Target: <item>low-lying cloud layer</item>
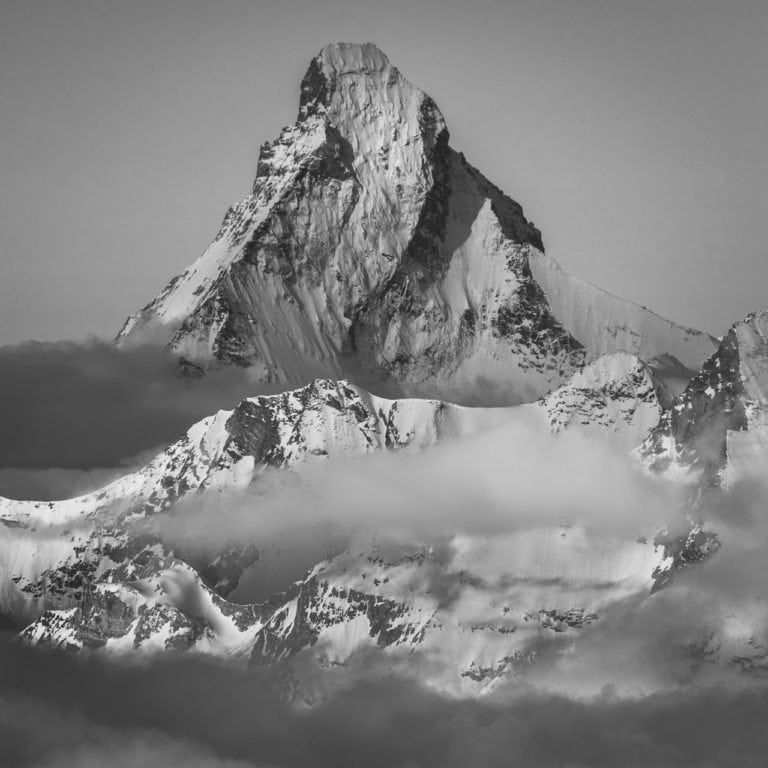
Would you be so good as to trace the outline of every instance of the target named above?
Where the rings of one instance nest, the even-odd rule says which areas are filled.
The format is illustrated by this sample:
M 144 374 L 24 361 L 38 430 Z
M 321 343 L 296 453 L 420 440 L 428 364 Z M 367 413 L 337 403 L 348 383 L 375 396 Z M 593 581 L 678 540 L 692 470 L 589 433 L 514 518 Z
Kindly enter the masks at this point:
M 213 768 L 221 766 L 277 766 L 281 768 L 431 766 L 486 766 L 598 768 L 611 766 L 724 768 L 762 766 L 768 750 L 768 733 L 763 725 L 768 714 L 768 691 L 764 686 L 737 691 L 722 687 L 683 690 L 636 699 L 618 699 L 607 690 L 592 699 L 580 700 L 527 690 L 505 700 L 452 700 L 435 694 L 413 683 L 395 678 L 354 686 L 322 705 L 304 711 L 283 703 L 262 677 L 192 657 L 152 661 L 146 665 L 125 667 L 98 660 L 34 654 L 23 649 L 5 647 L 0 654 L 0 733 L 5 766 L 115 766 L 133 768 L 162 765 Z
M 592 548 L 573 563 L 543 561 L 541 578 L 557 577 L 563 593 L 576 589 L 584 600 L 594 601 L 602 587 L 609 592 L 621 586 L 607 582 L 588 595 L 579 584 L 611 575 L 601 558 L 609 562 L 614 548 L 633 547 L 639 537 L 651 538 L 660 528 L 686 524 L 679 495 L 635 472 L 623 457 L 603 443 L 576 435 L 550 438 L 511 422 L 501 428 L 419 454 L 380 454 L 353 461 L 322 461 L 300 477 L 267 470 L 246 493 L 204 495 L 188 500 L 168 515 L 156 517 L 157 530 L 168 542 L 186 547 L 252 542 L 266 554 L 231 596 L 238 602 L 259 601 L 282 589 L 330 553 L 346 548 L 367 553 L 373 540 L 405 555 L 426 544 L 441 548 L 437 563 L 425 563 L 419 572 L 420 587 L 449 604 L 467 584 L 483 585 L 482 562 L 452 566 L 452 539 L 459 534 L 495 545 L 531 529 L 572 524 L 585 528 Z M 765 673 L 759 647 L 768 642 L 768 610 L 763 605 L 768 579 L 763 562 L 768 543 L 768 518 L 764 515 L 765 484 L 761 481 L 744 482 L 726 494 L 714 494 L 696 511 L 719 536 L 720 548 L 709 560 L 675 573 L 672 583 L 655 595 L 642 591 L 602 612 L 598 621 L 574 633 L 542 635 L 536 663 L 524 671 L 525 683 L 551 695 L 594 696 L 607 686 L 623 695 L 642 696 L 703 681 L 712 685 L 751 685 Z M 495 572 L 488 596 L 502 583 L 522 576 L 512 559 Z M 750 674 L 745 674 L 735 659 L 748 651 L 755 656 Z M 408 662 L 418 680 L 420 660 L 414 655 Z
M 157 517 L 158 528 L 167 537 L 223 543 L 245 539 L 256 542 L 317 524 L 395 533 L 418 538 L 467 533 L 488 535 L 547 525 L 582 524 L 635 537 L 670 521 L 680 521 L 678 494 L 635 471 L 621 452 L 599 439 L 567 434 L 556 438 L 523 419 L 514 418 L 499 427 L 469 437 L 442 443 L 421 453 L 384 451 L 364 457 L 315 461 L 299 468 L 300 474 L 268 469 L 262 471 L 245 492 L 198 494 L 180 503 L 173 513 Z
M 710 630 L 763 642 L 768 613 L 763 604 L 768 581 L 763 561 L 768 539 L 764 483 L 745 482 L 725 496 L 713 496 L 701 510 L 724 544 L 711 561 L 680 573 L 667 589 L 647 599 L 628 601 L 577 633 L 542 638 L 539 661 L 521 678 L 504 684 L 480 701 L 441 696 L 418 683 L 418 652 L 412 658 L 417 671 L 404 680 L 377 662 L 365 683 L 348 676 L 337 694 L 309 710 L 291 706 L 275 693 L 262 673 L 232 668 L 193 655 L 126 664 L 92 655 L 39 654 L 16 645 L 0 646 L 0 738 L 5 766 L 97 766 L 286 767 L 495 766 L 597 768 L 617 766 L 720 768 L 762 766 L 768 753 L 768 693 L 758 674 L 745 675 L 732 663 L 714 664 L 705 643 Z M 553 439 L 515 419 L 497 429 L 419 454 L 382 454 L 355 460 L 319 462 L 300 477 L 267 469 L 244 493 L 202 495 L 155 519 L 161 537 L 188 550 L 251 542 L 272 554 L 259 562 L 258 593 L 247 584 L 234 597 L 247 602 L 283 588 L 330 552 L 365 538 L 413 547 L 428 543 L 448 549 L 456 534 L 493 541 L 541 526 L 579 525 L 608 542 L 630 540 L 681 521 L 677 495 L 636 473 L 615 448 L 573 434 Z M 20 437 L 20 444 L 0 447 L 6 486 L 48 482 L 48 493 L 94 484 L 129 466 L 125 461 L 180 435 L 195 420 L 256 391 L 241 372 L 218 372 L 194 383 L 181 378 L 173 361 L 154 349 L 121 350 L 96 342 L 89 345 L 32 345 L 0 351 L 0 429 Z M 453 600 L 454 585 L 438 567 L 429 588 Z M 515 563 L 499 579 L 515 577 Z
M 183 377 L 177 360 L 155 346 L 118 349 L 110 343 L 96 340 L 81 345 L 73 342 L 47 343 L 32 342 L 0 349 L 0 435 L 0 495 L 39 497 L 56 498 L 95 487 L 108 475 L 102 471 L 89 476 L 83 472 L 94 468 L 123 470 L 136 464 L 142 453 L 165 445 L 182 435 L 193 422 L 224 407 L 233 407 L 242 397 L 265 393 L 265 388 L 249 380 L 245 372 L 235 369 L 214 371 L 198 380 Z M 55 469 L 58 473 L 34 473 L 40 469 Z
M 515 418 L 497 428 L 470 437 L 441 444 L 422 452 L 382 452 L 358 458 L 323 460 L 301 467 L 298 474 L 281 470 L 264 469 L 247 490 L 223 493 L 219 490 L 192 496 L 153 520 L 161 539 L 186 551 L 252 542 L 264 554 L 233 597 L 244 602 L 265 600 L 271 592 L 281 591 L 323 558 L 360 538 L 364 548 L 374 537 L 379 544 L 401 545 L 407 553 L 426 545 L 435 546 L 458 535 L 501 537 L 525 530 L 550 526 L 578 525 L 597 533 L 605 541 L 631 541 L 653 535 L 661 526 L 682 524 L 677 494 L 635 472 L 620 452 L 599 440 L 568 434 L 555 438 L 527 420 Z

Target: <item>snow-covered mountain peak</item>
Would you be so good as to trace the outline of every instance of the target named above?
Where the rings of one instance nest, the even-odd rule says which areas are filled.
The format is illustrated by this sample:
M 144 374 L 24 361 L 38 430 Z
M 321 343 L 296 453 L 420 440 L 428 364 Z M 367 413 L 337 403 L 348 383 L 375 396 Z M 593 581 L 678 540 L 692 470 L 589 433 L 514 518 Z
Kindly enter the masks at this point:
M 331 106 L 335 98 L 339 98 L 339 90 L 355 90 L 361 80 L 366 78 L 378 83 L 392 75 L 392 68 L 386 55 L 375 44 L 336 43 L 324 47 L 311 61 L 301 84 L 300 97 L 299 119 L 319 113 L 325 114 Z
M 448 134 L 442 113 L 428 95 L 407 81 L 374 44 L 338 43 L 324 47 L 312 60 L 301 84 L 299 122 L 320 114 L 348 145 L 357 173 L 375 172 L 379 181 L 393 175 L 402 186 L 407 178 L 418 178 L 424 174 L 425 192 L 432 180 L 424 163 L 433 164 L 436 145 L 447 146 Z M 397 198 L 390 197 L 389 201 L 397 206 Z
M 379 128 L 383 128 L 383 117 L 391 129 L 405 136 L 427 129 L 432 143 L 445 128 L 445 121 L 433 101 L 422 91 L 407 81 L 375 44 L 336 43 L 325 47 L 312 60 L 301 84 L 299 120 L 315 115 L 321 114 L 351 140 L 354 132 L 349 130 L 356 123 L 375 123 Z
M 712 340 L 568 276 L 543 251 L 541 235 L 517 204 L 451 148 L 443 115 L 429 96 L 406 80 L 374 45 L 339 44 L 326 47 L 313 58 L 301 87 L 299 119 L 262 147 L 252 193 L 229 211 L 216 238 L 204 254 L 123 327 L 117 342 L 159 342 L 193 365 L 232 364 L 249 367 L 255 379 L 298 386 L 318 377 L 337 379 L 351 374 L 398 385 L 404 393 L 457 401 L 518 403 L 532 401 L 562 383 L 585 363 L 605 353 L 628 351 L 646 360 L 666 355 L 696 369 L 713 349 Z
M 768 467 L 766 460 L 768 453 L 768 311 L 762 310 L 751 313 L 742 321 L 736 323 L 722 339 L 718 348 L 680 395 L 638 452 L 642 461 L 654 471 L 718 486 L 727 485 L 745 474 L 763 473 Z

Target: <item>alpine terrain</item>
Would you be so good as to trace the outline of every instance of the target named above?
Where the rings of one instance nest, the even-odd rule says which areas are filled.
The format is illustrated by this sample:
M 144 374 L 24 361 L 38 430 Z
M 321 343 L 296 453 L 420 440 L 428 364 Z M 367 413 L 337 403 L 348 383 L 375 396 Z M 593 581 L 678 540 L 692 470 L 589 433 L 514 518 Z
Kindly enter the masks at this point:
M 352 680 L 398 671 L 452 695 L 479 695 L 514 682 L 579 649 L 578 638 L 598 637 L 633 611 L 652 613 L 677 579 L 692 579 L 718 557 L 728 537 L 709 514 L 742 479 L 765 475 L 768 455 L 768 312 L 754 312 L 719 339 L 681 326 L 565 273 L 545 251 L 541 234 L 517 204 L 452 148 L 445 119 L 432 98 L 406 80 L 375 45 L 334 44 L 315 55 L 301 83 L 298 119 L 261 148 L 252 192 L 230 209 L 209 249 L 121 328 L 116 345 L 163 345 L 191 382 L 220 366 L 241 366 L 253 382 L 282 386 L 282 394 L 254 396 L 197 422 L 140 468 L 89 494 L 58 501 L 0 499 L 0 612 L 17 623 L 21 642 L 123 659 L 157 653 L 207 653 L 254 670 L 276 670 L 289 696 L 312 705 Z M 713 609 L 711 625 L 691 635 L 691 675 L 702 661 L 759 675 L 768 656 L 765 626 L 728 619 Z M 536 493 L 511 502 L 496 492 L 529 458 L 532 474 L 550 462 L 564 471 L 540 496 L 559 493 L 556 514 L 537 506 Z M 479 456 L 500 470 L 466 497 L 444 499 L 438 491 L 466 473 Z M 300 558 L 280 533 L 294 512 L 308 540 L 329 513 L 337 527 Z M 608 500 L 587 524 L 578 515 L 594 501 L 579 479 L 584 455 L 599 457 L 593 482 Z M 264 572 L 298 556 L 299 569 L 268 591 Z M 371 481 L 359 502 L 354 479 L 395 467 L 394 481 Z M 330 511 L 321 490 L 323 478 L 340 478 L 340 496 Z M 650 500 L 625 520 L 634 493 Z M 212 535 L 193 542 L 202 517 Z M 443 517 L 425 514 L 431 502 L 445 507 Z M 470 524 L 455 522 L 458 507 Z

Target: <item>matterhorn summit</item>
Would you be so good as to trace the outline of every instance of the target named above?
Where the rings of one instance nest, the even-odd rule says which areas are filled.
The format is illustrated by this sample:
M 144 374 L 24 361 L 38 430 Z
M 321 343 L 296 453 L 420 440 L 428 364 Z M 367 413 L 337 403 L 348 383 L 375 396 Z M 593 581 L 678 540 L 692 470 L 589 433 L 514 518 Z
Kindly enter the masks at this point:
M 520 403 L 540 397 L 599 355 L 624 351 L 651 363 L 670 360 L 696 371 L 716 347 L 712 337 L 680 326 L 564 273 L 544 249 L 540 232 L 525 218 L 522 208 L 450 147 L 445 118 L 431 97 L 406 80 L 374 44 L 327 45 L 312 60 L 301 84 L 298 120 L 273 141 L 262 146 L 252 193 L 229 210 L 218 234 L 205 253 L 143 309 L 128 319 L 118 337 L 119 344 L 160 342 L 189 365 L 202 368 L 228 363 L 248 367 L 256 380 L 298 387 L 315 378 L 353 377 L 398 386 L 402 393 L 477 401 L 478 384 L 497 402 Z

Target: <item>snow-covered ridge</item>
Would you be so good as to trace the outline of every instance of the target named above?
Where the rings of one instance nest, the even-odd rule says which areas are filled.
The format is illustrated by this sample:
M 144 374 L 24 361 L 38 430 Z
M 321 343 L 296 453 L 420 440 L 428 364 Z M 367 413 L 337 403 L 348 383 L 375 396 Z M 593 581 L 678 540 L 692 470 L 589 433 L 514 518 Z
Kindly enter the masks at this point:
M 317 380 L 302 388 L 275 395 L 246 398 L 234 410 L 223 410 L 194 424 L 186 434 L 138 471 L 129 474 L 92 493 L 66 500 L 46 502 L 0 499 L 0 524 L 5 533 L 0 539 L 0 611 L 24 618 L 35 614 L 40 607 L 65 606 L 73 599 L 81 599 L 84 580 L 96 578 L 125 579 L 160 566 L 168 553 L 143 531 L 142 521 L 196 492 L 246 488 L 267 467 L 299 469 L 304 464 L 340 457 L 355 457 L 382 450 L 422 449 L 445 438 L 458 437 L 499 423 L 508 417 L 508 409 L 467 408 L 430 400 L 392 400 L 372 395 L 346 381 Z M 209 569 L 210 582 L 231 590 L 254 553 L 230 551 L 217 556 Z
M 542 430 L 558 433 L 569 427 L 593 429 L 603 434 L 624 433 L 634 446 L 657 420 L 661 410 L 651 372 L 637 357 L 621 353 L 602 357 L 578 372 L 566 383 L 535 404 L 497 408 L 467 407 L 436 400 L 408 398 L 390 399 L 376 396 L 345 380 L 335 381 L 320 379 L 296 390 L 244 399 L 235 409 L 220 411 L 194 424 L 181 439 L 169 446 L 144 467 L 90 493 L 60 501 L 20 501 L 0 497 L 0 521 L 8 525 L 62 525 L 109 510 L 123 514 L 157 513 L 187 494 L 206 489 L 247 487 L 264 467 L 294 467 L 307 462 L 335 457 L 358 456 L 385 449 L 422 449 L 445 439 L 464 436 L 499 425 L 524 409 L 542 411 Z
M 665 355 L 673 357 L 689 369 L 697 370 L 716 347 L 716 339 L 699 331 L 681 326 L 641 306 L 617 297 L 589 283 L 566 273 L 552 257 L 541 253 L 531 264 L 534 277 L 541 286 L 555 315 L 590 352 L 593 357 L 619 350 L 635 355 L 650 363 Z
M 707 557 L 717 544 L 698 530 L 675 542 L 613 537 L 571 526 L 547 526 L 498 537 L 456 536 L 438 549 L 428 545 L 395 552 L 374 542 L 356 541 L 349 549 L 316 564 L 304 577 L 263 603 L 236 604 L 221 598 L 186 564 L 174 558 L 156 559 L 153 570 L 133 575 L 129 582 L 98 582 L 71 608 L 48 611 L 22 631 L 22 638 L 31 644 L 67 649 L 86 649 L 112 655 L 186 651 L 219 656 L 239 664 L 282 666 L 291 694 L 311 703 L 351 680 L 375 678 L 384 670 L 418 676 L 421 682 L 451 695 L 483 695 L 503 680 L 522 678 L 539 663 L 539 653 L 558 640 L 567 643 L 586 627 L 609 620 L 629 602 L 636 605 L 652 600 L 655 591 L 675 570 Z M 732 654 L 750 650 L 732 642 Z
M 559 385 L 584 364 L 606 353 L 626 351 L 647 360 L 668 355 L 697 370 L 714 348 L 711 337 L 679 326 L 567 275 L 543 251 L 540 233 L 525 217 L 521 208 L 449 147 L 445 119 L 430 97 L 407 81 L 374 45 L 339 44 L 325 47 L 312 61 L 302 83 L 298 121 L 262 148 L 252 194 L 230 210 L 214 243 L 186 272 L 174 279 L 154 301 L 128 320 L 117 341 L 160 341 L 192 364 L 233 363 L 250 366 L 258 379 L 295 386 L 317 377 L 338 378 L 351 370 L 443 399 L 514 403 L 532 401 Z
M 432 400 L 403 399 L 392 400 L 372 395 L 347 381 L 316 380 L 307 386 L 280 394 L 246 398 L 234 410 L 222 410 L 194 424 L 184 436 L 155 457 L 146 467 L 125 476 L 96 491 L 67 500 L 44 502 L 0 499 L 0 520 L 8 525 L 39 523 L 45 525 L 70 523 L 79 518 L 117 507 L 123 512 L 157 512 L 187 494 L 199 489 L 247 487 L 256 472 L 265 466 L 290 467 L 320 458 L 360 455 L 383 449 L 423 448 L 443 438 L 458 436 L 492 425 L 504 418 L 509 409 L 468 408 Z

